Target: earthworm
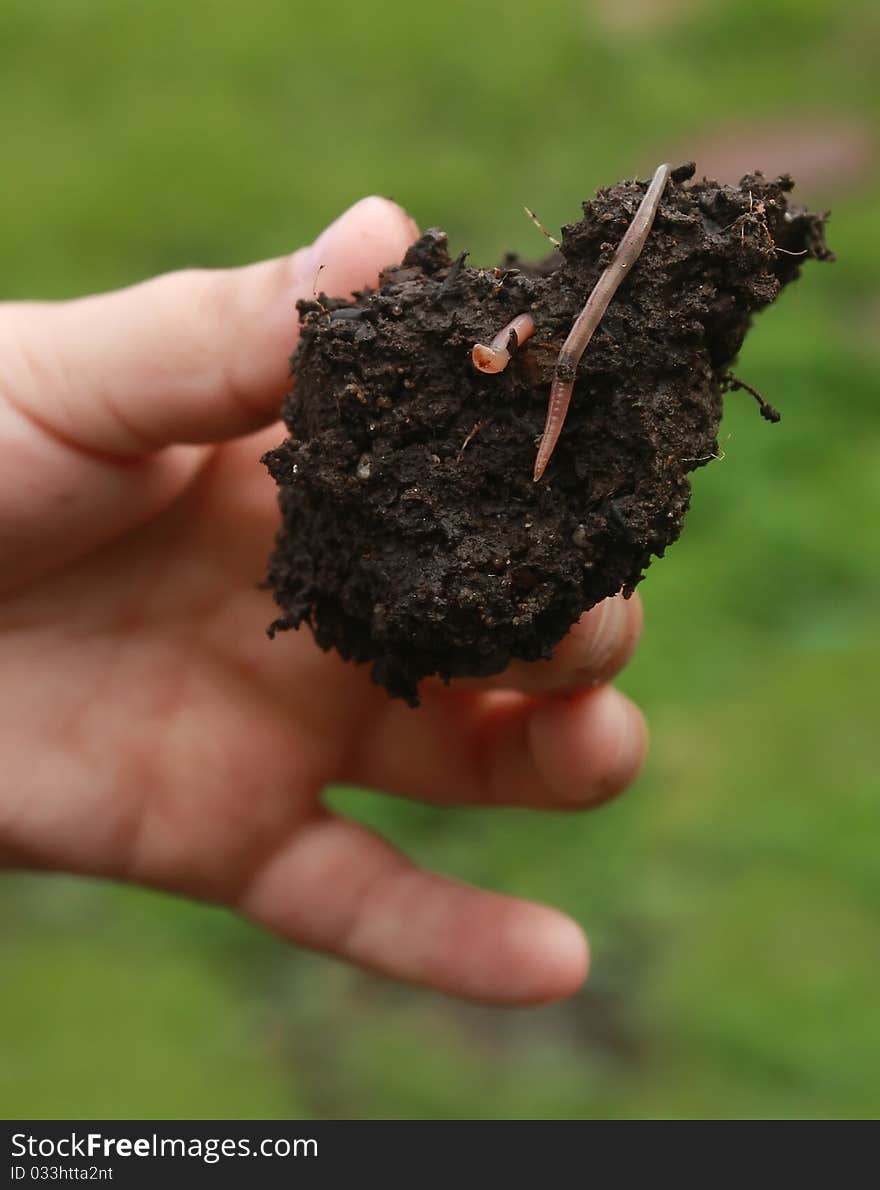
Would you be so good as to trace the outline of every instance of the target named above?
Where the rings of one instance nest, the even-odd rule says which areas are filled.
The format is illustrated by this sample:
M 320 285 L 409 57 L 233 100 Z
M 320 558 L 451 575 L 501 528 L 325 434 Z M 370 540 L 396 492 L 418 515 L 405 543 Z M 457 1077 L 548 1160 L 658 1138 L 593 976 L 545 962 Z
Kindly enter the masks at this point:
M 670 165 L 665 163 L 658 166 L 642 200 L 610 263 L 602 273 L 575 322 L 559 353 L 551 387 L 546 422 L 539 445 L 534 470 L 534 482 L 540 480 L 551 457 L 561 432 L 572 396 L 578 364 L 617 289 L 639 257 L 650 231 L 670 173 Z
M 475 367 L 485 373 L 497 373 L 506 369 L 511 357 L 511 351 L 527 340 L 535 331 L 535 324 L 531 314 L 523 313 L 516 317 L 496 334 L 489 345 L 477 343 L 472 350 L 472 360 Z

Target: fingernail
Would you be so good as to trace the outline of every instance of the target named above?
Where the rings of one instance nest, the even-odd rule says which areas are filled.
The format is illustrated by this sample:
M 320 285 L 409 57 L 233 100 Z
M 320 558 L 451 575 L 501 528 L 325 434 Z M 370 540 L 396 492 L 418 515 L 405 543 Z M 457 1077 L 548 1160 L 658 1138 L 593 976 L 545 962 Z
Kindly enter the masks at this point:
M 608 758 L 607 767 L 597 783 L 597 791 L 601 797 L 610 797 L 622 791 L 632 782 L 644 762 L 647 745 L 647 727 L 641 711 L 627 698 L 614 689 L 609 687 L 604 693 L 601 706 L 595 709 L 600 721 L 592 729 L 599 735 L 604 737 Z
M 575 806 L 597 804 L 622 791 L 638 773 L 646 750 L 646 727 L 639 709 L 611 686 L 594 691 L 584 691 L 564 699 L 550 699 L 533 709 L 529 729 L 529 743 L 536 767 L 544 784 L 560 802 Z

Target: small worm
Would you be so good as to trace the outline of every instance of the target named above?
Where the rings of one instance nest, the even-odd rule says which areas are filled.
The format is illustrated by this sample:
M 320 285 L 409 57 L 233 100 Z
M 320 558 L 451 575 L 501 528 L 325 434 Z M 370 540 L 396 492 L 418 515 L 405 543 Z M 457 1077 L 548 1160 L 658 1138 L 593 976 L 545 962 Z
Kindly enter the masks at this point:
M 472 350 L 472 360 L 475 367 L 485 373 L 497 373 L 506 369 L 511 357 L 511 352 L 528 339 L 535 331 L 535 324 L 531 315 L 526 312 L 517 316 L 496 334 L 489 345 L 477 343 Z
M 660 164 L 639 206 L 610 263 L 600 276 L 585 305 L 576 319 L 558 357 L 550 393 L 546 424 L 539 444 L 534 470 L 534 482 L 540 480 L 552 455 L 561 432 L 571 399 L 578 365 L 615 292 L 639 257 L 650 231 L 670 173 L 670 164 Z

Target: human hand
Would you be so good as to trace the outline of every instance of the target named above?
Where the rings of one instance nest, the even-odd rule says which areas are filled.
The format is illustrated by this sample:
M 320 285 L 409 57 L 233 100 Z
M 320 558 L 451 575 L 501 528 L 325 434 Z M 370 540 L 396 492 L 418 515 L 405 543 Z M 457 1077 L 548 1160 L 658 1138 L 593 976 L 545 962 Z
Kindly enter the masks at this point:
M 61 870 L 136 882 L 229 906 L 286 938 L 405 980 L 492 1003 L 540 1002 L 571 994 L 586 976 L 588 948 L 578 925 L 553 909 L 479 890 L 420 870 L 371 831 L 327 813 L 320 796 L 330 782 L 345 782 L 439 803 L 577 809 L 596 804 L 627 786 L 642 762 L 646 733 L 637 708 L 606 684 L 634 649 L 642 618 L 637 598 L 610 600 L 583 617 L 549 663 L 522 664 L 486 681 L 428 685 L 417 712 L 391 700 L 359 669 L 319 650 L 306 631 L 267 641 L 272 598 L 258 587 L 278 520 L 274 486 L 257 460 L 283 436 L 276 420 L 296 329 L 295 300 L 311 296 L 319 265 L 321 289 L 340 294 L 374 282 L 380 267 L 400 259 L 417 229 L 393 203 L 370 197 L 349 210 L 311 246 L 289 257 L 235 270 L 174 273 L 124 291 L 65 303 L 0 305 L 0 742 L 5 768 L 0 784 L 0 865 Z

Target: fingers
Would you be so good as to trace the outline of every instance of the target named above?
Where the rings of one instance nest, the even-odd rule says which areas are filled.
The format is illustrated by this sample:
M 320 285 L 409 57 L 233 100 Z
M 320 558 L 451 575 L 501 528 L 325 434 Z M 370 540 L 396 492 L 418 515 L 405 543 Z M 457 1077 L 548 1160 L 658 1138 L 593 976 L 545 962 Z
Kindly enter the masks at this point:
M 243 434 L 276 418 L 288 382 L 289 358 L 299 332 L 295 301 L 312 298 L 316 286 L 329 294 L 344 296 L 376 281 L 380 268 L 400 260 L 418 230 L 403 210 L 387 200 L 372 196 L 351 207 L 310 246 L 292 255 L 232 270 L 193 270 L 166 275 L 122 291 L 68 302 L 14 304 L 0 310 L 0 345 L 4 360 L 4 385 L 13 403 L 61 438 L 97 452 L 114 455 L 140 454 L 173 443 L 205 443 Z
M 395 704 L 383 704 L 364 734 L 351 766 L 351 782 L 441 803 L 493 804 L 575 809 L 601 803 L 625 789 L 635 777 L 647 751 L 647 732 L 641 712 L 626 697 L 603 685 L 622 669 L 635 650 L 644 619 L 640 599 L 619 596 L 604 601 L 581 617 L 547 662 L 514 663 L 504 672 L 488 679 L 454 681 L 451 698 L 435 684 L 426 688 L 423 708 L 415 714 Z
M 452 689 L 507 689 L 535 695 L 561 693 L 609 681 L 622 670 L 634 653 L 640 637 L 643 623 L 643 610 L 638 594 L 627 599 L 620 595 L 602 601 L 582 616 L 556 648 L 551 659 L 547 661 L 528 662 L 515 661 L 504 672 L 485 679 L 454 680 Z
M 642 714 L 631 701 L 611 687 L 605 686 L 558 698 L 535 701 L 511 692 L 454 698 L 432 691 L 418 712 L 396 703 L 381 703 L 373 719 L 364 724 L 361 740 L 340 779 L 356 784 L 443 804 L 513 805 L 555 809 L 579 809 L 605 801 L 631 784 L 643 762 L 647 748 L 647 732 Z
M 0 594 L 21 587 L 49 569 L 59 570 L 68 563 L 159 514 L 200 469 L 206 447 L 175 446 L 158 454 L 117 461 L 77 454 L 53 437 L 44 435 L 26 419 L 0 404 L 0 440 L 3 444 L 3 461 L 0 470 Z
M 586 978 L 588 963 L 587 943 L 578 925 L 554 909 L 479 890 L 418 869 L 389 845 L 358 825 L 327 817 L 301 830 L 255 877 L 237 906 L 256 922 L 301 945 L 328 952 L 399 980 L 424 985 L 458 996 L 495 1004 L 527 1004 L 551 1001 L 572 994 Z

